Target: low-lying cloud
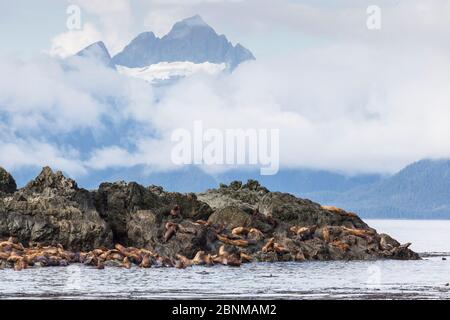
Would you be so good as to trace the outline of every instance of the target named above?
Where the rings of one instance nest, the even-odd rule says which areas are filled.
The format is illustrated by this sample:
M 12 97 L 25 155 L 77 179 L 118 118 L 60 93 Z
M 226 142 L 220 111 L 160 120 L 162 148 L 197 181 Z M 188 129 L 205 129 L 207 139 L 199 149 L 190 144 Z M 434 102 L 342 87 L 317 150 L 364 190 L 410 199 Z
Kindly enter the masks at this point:
M 179 81 L 171 87 L 156 90 L 143 81 L 129 78 L 90 62 L 81 60 L 70 66 L 49 58 L 40 58 L 30 61 L 0 61 L 0 165 L 12 169 L 49 164 L 74 176 L 86 174 L 93 170 L 143 165 L 154 171 L 177 169 L 170 159 L 172 144 L 170 139 L 172 131 L 179 128 L 191 129 L 194 122 L 200 119 L 206 128 L 229 129 L 280 129 L 280 163 L 282 168 L 302 167 L 343 171 L 348 173 L 365 172 L 391 173 L 414 161 L 424 158 L 450 157 L 450 49 L 433 32 L 433 22 L 441 35 L 447 31 L 440 30 L 442 23 L 421 18 L 429 22 L 423 32 L 416 33 L 417 37 L 405 36 L 372 35 L 369 30 L 359 31 L 360 37 L 337 37 L 310 46 L 243 64 L 232 74 L 211 75 L 199 74 Z M 316 6 L 306 22 L 311 34 L 333 36 L 330 28 L 318 29 L 329 10 Z M 406 30 L 412 23 L 402 20 L 404 11 L 393 8 L 383 19 L 396 19 L 399 30 Z M 420 2 L 425 11 L 432 13 L 449 6 L 439 1 Z M 359 19 L 354 8 L 345 8 L 353 22 Z M 336 29 L 350 30 L 336 18 Z M 416 12 L 421 7 L 414 6 L 411 11 Z M 222 6 L 233 6 L 226 2 Z

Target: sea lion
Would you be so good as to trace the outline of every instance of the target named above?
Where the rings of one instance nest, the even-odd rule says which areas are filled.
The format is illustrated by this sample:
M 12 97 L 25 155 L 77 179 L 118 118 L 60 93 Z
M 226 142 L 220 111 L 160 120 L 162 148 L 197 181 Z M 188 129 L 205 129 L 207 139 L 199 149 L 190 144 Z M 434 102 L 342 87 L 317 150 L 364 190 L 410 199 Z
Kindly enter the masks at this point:
M 249 255 L 243 252 L 241 252 L 240 255 L 241 260 L 243 263 L 247 263 L 252 262 L 253 258 Z
M 186 257 L 180 254 L 176 254 L 176 259 L 178 259 L 183 265 L 187 267 L 187 266 L 191 266 L 192 265 L 192 261 Z
M 249 245 L 249 242 L 245 240 L 241 239 L 233 240 L 223 235 L 217 235 L 218 240 L 226 244 L 238 246 L 245 247 Z
M 101 260 L 99 260 L 96 266 L 96 269 L 101 270 L 103 270 L 105 267 L 105 265 L 103 261 Z
M 323 205 L 322 208 L 323 209 L 328 211 L 334 213 L 338 214 L 342 216 L 353 217 L 357 217 L 357 215 L 356 214 L 351 212 L 347 212 L 344 210 L 340 208 L 338 208 L 334 206 L 327 206 Z
M 24 269 L 24 264 L 22 259 L 17 261 L 14 264 L 14 271 L 20 271 Z
M 150 268 L 151 266 L 151 260 L 149 255 L 147 254 L 145 254 L 142 260 L 142 261 L 139 266 L 142 268 Z
M 180 260 L 176 260 L 175 264 L 175 268 L 180 269 L 185 269 L 187 267 L 184 263 L 184 262 Z
M 328 227 L 324 227 L 322 230 L 322 236 L 324 241 L 326 242 L 330 242 L 330 233 Z
M 336 247 L 345 252 L 349 250 L 350 248 L 351 247 L 347 244 L 343 242 L 338 240 L 335 240 L 330 244 Z
M 11 254 L 7 260 L 7 262 L 15 263 L 23 259 L 23 257 L 15 254 Z
M 99 249 L 95 249 L 91 252 L 97 256 L 99 256 L 103 254 L 104 253 L 103 250 Z
M 225 257 L 222 257 L 221 262 L 224 266 L 225 265 L 236 267 L 239 267 L 241 264 L 242 263 L 240 257 L 235 254 L 232 254 Z
M 131 267 L 131 263 L 128 258 L 129 257 L 125 257 L 123 260 L 123 262 L 121 266 L 127 269 L 130 269 Z
M 288 253 L 290 252 L 287 248 L 282 245 L 278 243 L 274 243 L 273 248 L 276 253 L 283 254 Z
M 125 254 L 127 251 L 127 249 L 123 246 L 119 244 L 117 244 L 115 245 L 115 249 L 117 249 L 121 254 L 125 255 Z
M 10 254 L 2 252 L 0 252 L 0 260 L 7 260 L 9 258 Z
M 317 226 L 307 227 L 294 226 L 288 229 L 299 237 L 301 241 L 312 239 L 317 228 Z
M 167 223 L 165 227 L 166 227 L 166 231 L 164 235 L 164 242 L 167 243 L 176 233 L 178 229 L 178 225 L 176 224 L 171 223 Z
M 223 245 L 219 247 L 218 255 L 221 256 L 225 256 L 229 254 L 226 250 L 226 249 L 225 245 Z
M 375 232 L 371 230 L 359 229 L 353 229 L 345 227 L 342 227 L 342 229 L 345 233 L 353 235 L 359 237 L 366 238 L 364 239 L 372 238 L 375 234 Z
M 275 238 L 270 238 L 267 242 L 262 248 L 262 252 L 265 253 L 269 252 L 274 250 Z
M 206 255 L 204 251 L 198 251 L 197 253 L 192 260 L 192 263 L 196 265 L 204 265 L 205 263 L 204 259 Z
M 18 242 L 18 238 L 11 236 L 10 236 L 7 241 L 8 242 L 12 244 L 17 244 Z
M 61 259 L 59 262 L 59 266 L 64 267 L 69 265 L 68 261 L 65 259 Z
M 203 220 L 198 220 L 193 223 L 197 225 L 209 226 L 210 224 L 210 222 Z
M 248 233 L 247 236 L 248 239 L 256 241 L 260 241 L 260 240 L 264 239 L 264 234 L 259 230 L 255 228 L 251 228 Z
M 247 236 L 250 230 L 250 229 L 243 227 L 237 227 L 232 230 L 232 234 L 236 236 Z
M 300 250 L 295 254 L 294 259 L 294 260 L 298 262 L 305 261 L 306 259 L 304 254 L 302 250 Z

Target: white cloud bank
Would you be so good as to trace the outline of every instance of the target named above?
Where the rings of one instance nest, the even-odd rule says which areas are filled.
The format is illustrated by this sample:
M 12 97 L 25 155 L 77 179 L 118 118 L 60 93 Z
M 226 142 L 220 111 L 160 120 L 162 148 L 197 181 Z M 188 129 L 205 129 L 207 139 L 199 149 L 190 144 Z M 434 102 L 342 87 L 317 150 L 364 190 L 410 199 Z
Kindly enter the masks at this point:
M 353 22 L 360 21 L 365 28 L 365 13 L 358 5 L 338 7 L 334 28 L 324 24 L 331 11 L 324 6 L 307 6 L 309 11 L 280 9 L 286 14 L 307 17 L 301 31 L 331 39 L 303 49 L 279 54 L 273 59 L 262 59 L 242 65 L 233 73 L 216 76 L 198 75 L 179 81 L 156 100 L 152 88 L 142 81 L 130 79 L 95 65 L 80 62 L 78 71 L 66 71 L 52 60 L 38 60 L 26 63 L 18 61 L 0 61 L 0 164 L 8 168 L 49 164 L 75 176 L 99 169 L 144 165 L 156 170 L 170 170 L 171 132 L 178 128 L 192 128 L 193 121 L 202 120 L 205 127 L 222 129 L 235 128 L 280 128 L 280 159 L 282 167 L 304 167 L 356 172 L 393 172 L 414 161 L 424 158 L 450 157 L 450 48 L 443 40 L 450 38 L 449 23 L 442 12 L 448 12 L 449 6 L 445 1 L 417 1 L 409 7 L 401 1 L 400 6 L 386 7 L 382 32 L 378 34 L 357 27 Z M 405 17 L 405 9 L 417 18 L 413 23 Z M 414 36 L 401 34 L 409 28 L 415 29 Z M 339 12 L 350 20 L 340 19 Z

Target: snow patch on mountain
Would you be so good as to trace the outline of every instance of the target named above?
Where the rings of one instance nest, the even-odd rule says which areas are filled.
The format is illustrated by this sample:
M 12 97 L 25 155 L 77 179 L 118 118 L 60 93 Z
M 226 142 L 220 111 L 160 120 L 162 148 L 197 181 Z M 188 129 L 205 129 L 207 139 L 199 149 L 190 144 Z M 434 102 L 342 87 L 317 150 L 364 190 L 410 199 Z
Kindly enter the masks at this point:
M 144 80 L 152 83 L 156 83 L 162 80 L 168 80 L 191 76 L 191 75 L 201 73 L 212 75 L 218 74 L 227 68 L 225 63 L 217 64 L 208 62 L 200 63 L 195 63 L 187 61 L 181 62 L 163 62 L 140 68 L 130 68 L 122 66 L 116 66 L 119 73 L 128 76 Z

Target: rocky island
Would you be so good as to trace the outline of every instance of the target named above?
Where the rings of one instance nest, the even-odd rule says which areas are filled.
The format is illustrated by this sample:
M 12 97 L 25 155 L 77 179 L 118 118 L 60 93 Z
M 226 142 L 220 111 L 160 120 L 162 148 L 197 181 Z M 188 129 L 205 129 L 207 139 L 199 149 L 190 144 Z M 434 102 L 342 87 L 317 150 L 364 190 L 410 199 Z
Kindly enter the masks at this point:
M 418 254 L 409 249 L 409 243 L 402 245 L 387 234 L 379 234 L 365 223 L 355 214 L 333 207 L 325 206 L 284 193 L 270 191 L 253 180 L 243 183 L 236 181 L 199 194 L 169 192 L 158 186 L 145 187 L 133 182 L 102 183 L 97 190 L 89 191 L 78 187 L 75 181 L 47 167 L 35 179 L 19 190 L 12 176 L 0 167 L 0 268 L 13 268 L 18 271 L 29 267 L 66 266 L 73 263 L 80 263 L 101 269 L 110 266 L 129 268 L 135 265 L 145 268 L 161 266 L 183 268 L 193 265 L 223 265 L 236 266 L 250 262 L 261 262 L 330 260 L 420 259 Z

